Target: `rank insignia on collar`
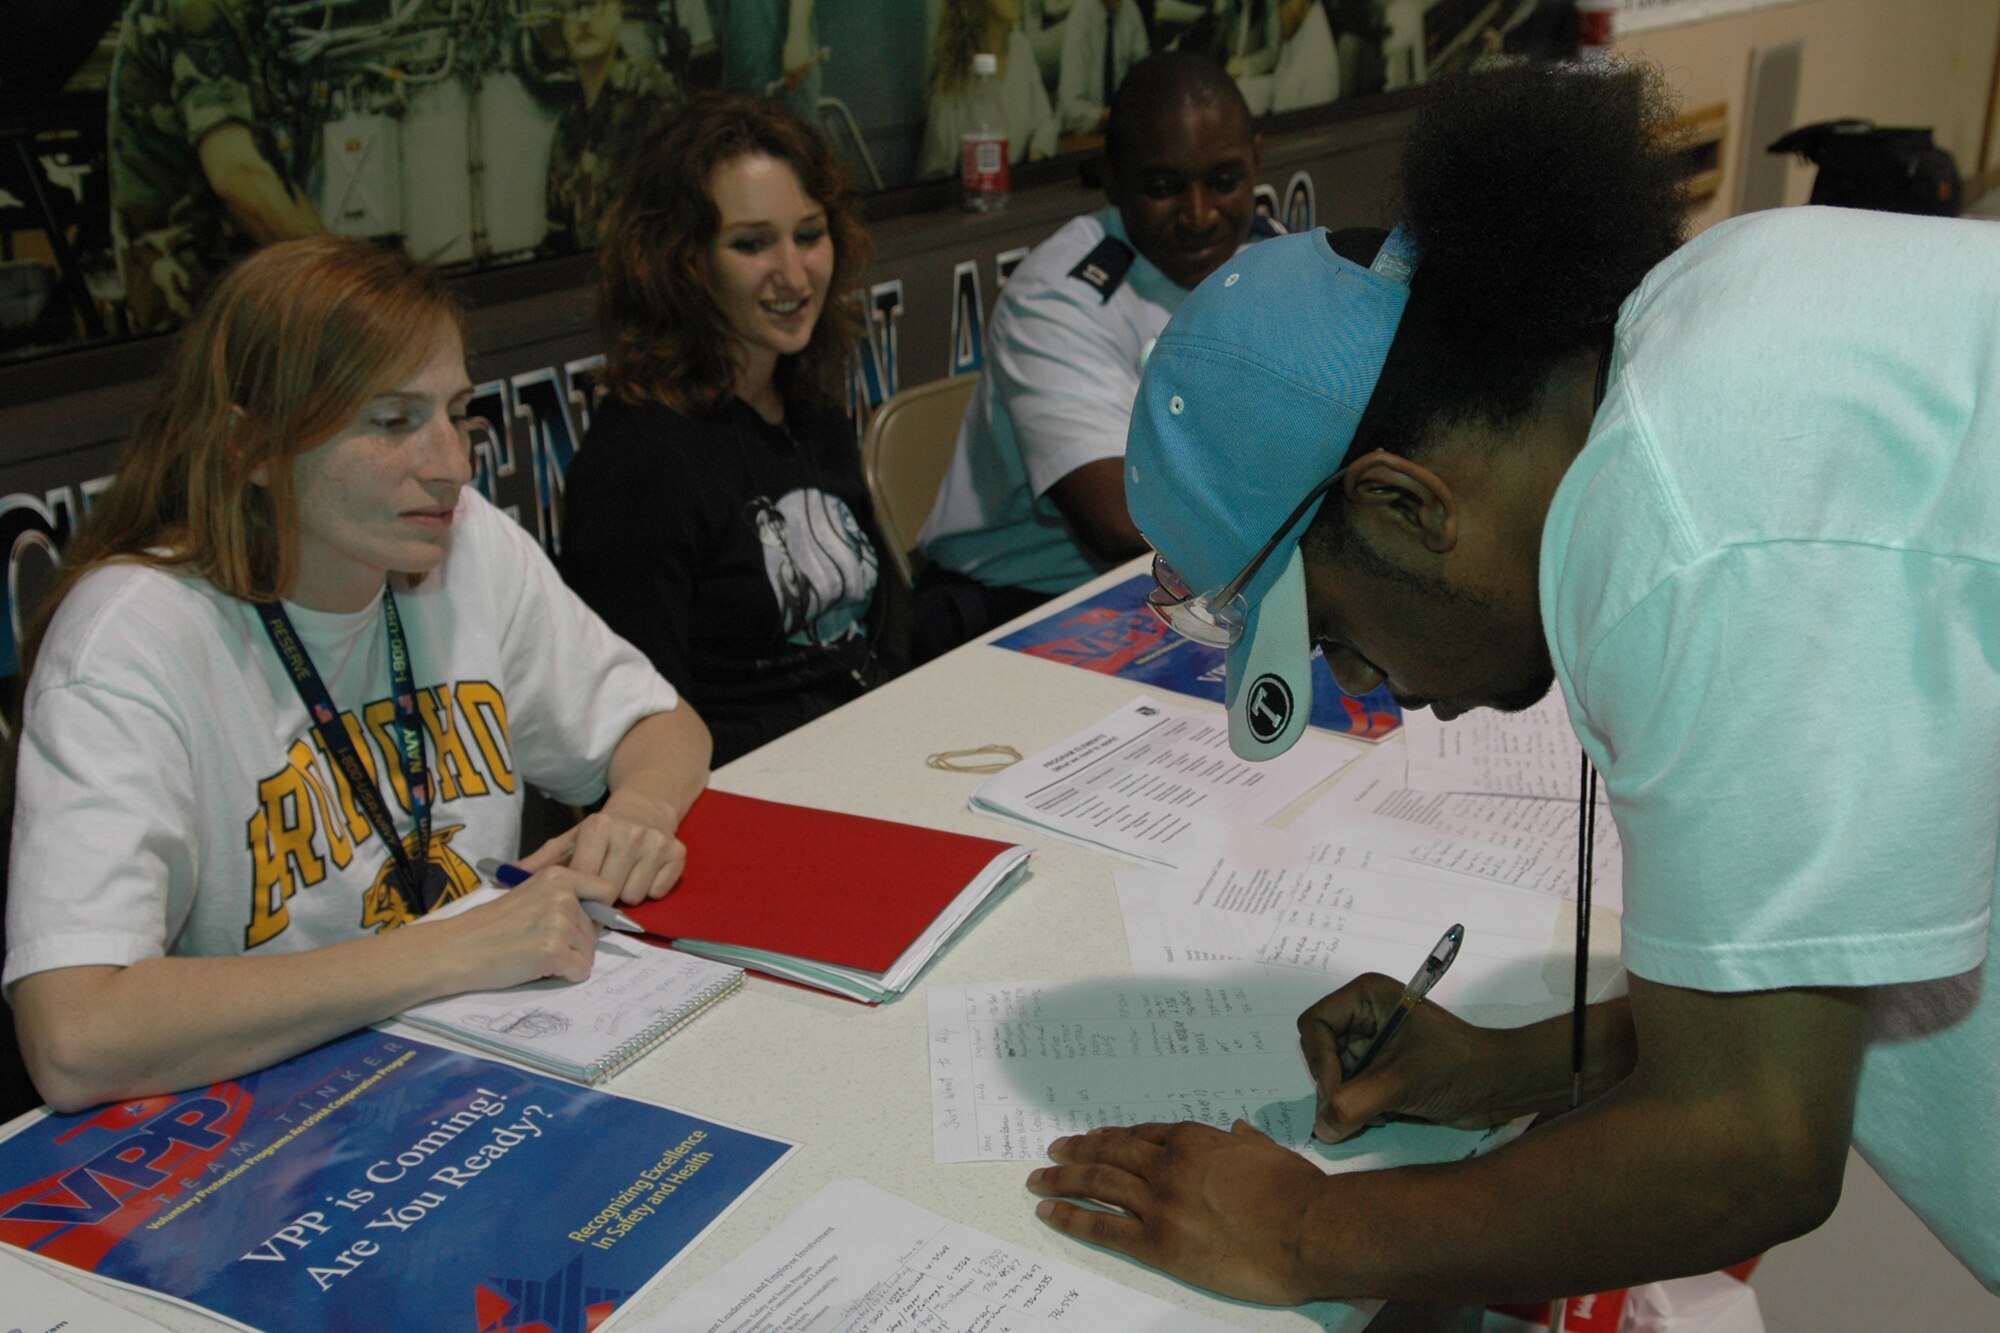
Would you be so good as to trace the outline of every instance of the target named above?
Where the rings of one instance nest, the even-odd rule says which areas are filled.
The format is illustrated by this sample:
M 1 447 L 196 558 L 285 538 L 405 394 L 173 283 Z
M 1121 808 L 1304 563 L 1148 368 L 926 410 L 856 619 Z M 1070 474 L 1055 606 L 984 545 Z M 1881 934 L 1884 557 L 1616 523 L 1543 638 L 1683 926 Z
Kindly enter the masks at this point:
M 1068 276 L 1080 280 L 1098 292 L 1102 301 L 1106 302 L 1122 283 L 1136 257 L 1136 252 L 1129 244 L 1111 236 L 1107 236 L 1070 271 Z

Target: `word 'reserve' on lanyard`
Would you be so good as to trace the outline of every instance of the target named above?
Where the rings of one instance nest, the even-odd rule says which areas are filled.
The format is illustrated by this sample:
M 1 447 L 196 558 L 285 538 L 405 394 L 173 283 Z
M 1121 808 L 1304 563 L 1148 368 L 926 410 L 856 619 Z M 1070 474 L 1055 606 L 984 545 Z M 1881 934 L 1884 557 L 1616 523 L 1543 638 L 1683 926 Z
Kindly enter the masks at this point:
M 431 829 L 428 775 L 407 643 L 393 592 L 384 586 L 383 605 L 399 758 L 415 826 L 415 857 L 396 833 L 393 815 L 355 745 L 318 672 L 279 601 L 255 603 L 276 652 L 292 678 L 324 751 L 338 764 L 357 803 L 395 861 L 397 885 L 413 918 L 422 916 L 434 906 L 444 883 L 441 869 L 431 866 L 428 855 Z

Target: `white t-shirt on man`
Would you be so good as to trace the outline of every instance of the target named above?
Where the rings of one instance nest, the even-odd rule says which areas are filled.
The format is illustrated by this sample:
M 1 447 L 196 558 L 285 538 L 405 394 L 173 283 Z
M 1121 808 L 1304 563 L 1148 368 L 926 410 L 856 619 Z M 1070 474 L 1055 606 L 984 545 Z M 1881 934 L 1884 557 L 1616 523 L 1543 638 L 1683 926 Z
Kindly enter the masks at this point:
M 935 506 L 919 534 L 919 547 L 933 563 L 996 587 L 1017 587 L 1051 595 L 1074 588 L 1100 572 L 1046 492 L 1085 463 L 1122 456 L 1144 355 L 1187 293 L 1130 245 L 1117 206 L 1108 206 L 1071 220 L 1030 252 L 1008 279 L 987 331 L 987 364 L 965 415 Z M 1129 268 L 1111 283 L 1077 271 L 1109 239 L 1129 251 Z
M 1654 270 L 1621 310 L 1610 387 L 1587 444 L 1560 485 L 1544 529 L 1539 588 L 1552 655 L 1580 738 L 1603 773 L 1625 850 L 1624 963 L 1657 983 L 1720 992 L 1810 986 L 1880 988 L 1884 1004 L 1859 1080 L 1853 1141 L 1883 1177 L 1988 1287 L 2000 1293 L 2000 978 L 1994 912 L 2000 861 L 2000 227 L 1805 207 L 1761 213 L 1714 226 Z

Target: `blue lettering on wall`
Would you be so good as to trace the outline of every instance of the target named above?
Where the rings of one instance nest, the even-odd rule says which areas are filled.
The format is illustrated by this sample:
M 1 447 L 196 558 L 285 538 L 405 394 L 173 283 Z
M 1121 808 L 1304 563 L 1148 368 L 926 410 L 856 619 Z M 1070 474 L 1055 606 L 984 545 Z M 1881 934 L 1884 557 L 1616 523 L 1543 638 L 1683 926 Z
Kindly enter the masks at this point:
M 580 439 L 573 424 L 571 408 L 558 368 L 548 367 L 513 376 L 509 382 L 514 399 L 513 422 L 526 439 L 533 487 L 532 501 L 535 522 L 531 529 L 551 556 L 561 552 L 561 499 L 568 467 L 575 456 Z
M 518 520 L 518 509 L 504 502 L 501 494 L 504 480 L 517 474 L 517 464 L 511 430 L 511 415 L 507 381 L 494 380 L 477 384 L 466 408 L 468 420 L 467 432 L 472 456 L 472 484 L 490 501 Z
M 899 279 L 872 286 L 864 310 L 865 333 L 849 366 L 849 409 L 855 424 L 857 447 L 873 411 L 899 388 L 897 326 L 903 311 L 903 282 Z
M 951 351 L 946 372 L 948 376 L 977 372 L 983 368 L 984 358 L 983 304 L 976 261 L 967 260 L 957 264 L 954 269 L 951 327 Z
M 565 398 L 574 415 L 579 440 L 587 433 L 591 425 L 600 390 L 601 373 L 606 359 L 601 354 L 567 362 L 563 368 L 566 387 Z
M 1253 189 L 1253 207 L 1257 213 L 1281 222 L 1279 197 L 1274 187 L 1261 182 Z
M 29 603 L 52 582 L 61 547 L 66 544 L 80 517 L 73 488 L 60 486 L 41 497 L 18 493 L 0 498 L 0 551 L 6 552 L 6 596 L 5 640 L 0 645 L 0 677 L 12 677 L 20 670 L 19 648 L 24 636 Z M 86 503 L 102 492 L 108 477 L 83 484 Z
M 1311 176 L 1302 170 L 1295 173 L 1288 184 L 1281 221 L 1289 234 L 1298 234 L 1310 231 L 1315 225 L 1316 210 L 1314 188 Z
M 588 428 L 604 357 L 592 356 L 553 367 L 544 367 L 478 385 L 468 406 L 474 486 L 501 510 L 528 527 L 551 555 L 560 553 L 561 502 L 567 471 Z

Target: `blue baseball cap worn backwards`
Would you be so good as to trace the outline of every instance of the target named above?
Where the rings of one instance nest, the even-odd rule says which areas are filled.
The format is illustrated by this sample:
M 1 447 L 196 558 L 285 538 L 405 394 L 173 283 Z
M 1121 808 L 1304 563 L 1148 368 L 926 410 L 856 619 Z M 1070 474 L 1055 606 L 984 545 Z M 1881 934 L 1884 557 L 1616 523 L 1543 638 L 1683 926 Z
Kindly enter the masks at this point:
M 1242 588 L 1243 628 L 1227 648 L 1225 697 L 1233 752 L 1246 759 L 1271 759 L 1294 744 L 1311 714 L 1311 655 L 1300 539 L 1323 499 L 1300 510 L 1302 500 L 1343 466 L 1406 306 L 1418 255 L 1413 240 L 1399 227 L 1384 242 L 1370 268 L 1337 255 L 1323 229 L 1257 243 L 1232 259 L 1190 294 L 1151 349 L 1135 403 L 1125 458 L 1127 503 L 1137 527 L 1189 590 L 1203 594 L 1227 588 L 1276 536 L 1276 546 Z

